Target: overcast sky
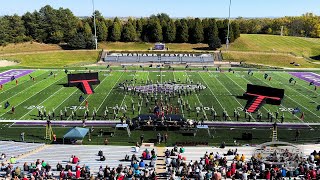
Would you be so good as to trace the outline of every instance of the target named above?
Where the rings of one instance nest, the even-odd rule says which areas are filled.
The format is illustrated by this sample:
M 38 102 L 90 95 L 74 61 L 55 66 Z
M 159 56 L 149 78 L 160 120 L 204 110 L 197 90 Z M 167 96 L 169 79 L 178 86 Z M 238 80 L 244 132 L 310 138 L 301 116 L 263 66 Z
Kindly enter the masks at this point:
M 105 17 L 112 17 L 116 16 L 125 17 L 129 16 L 142 17 L 163 12 L 168 14 L 172 17 L 228 17 L 228 10 L 229 0 L 152 0 L 154 1 L 146 0 L 95 0 L 96 9 L 100 11 Z M 320 0 L 232 0 L 231 17 L 272 17 L 293 16 L 297 16 L 307 12 L 311 12 L 320 15 Z M 62 7 L 71 9 L 76 16 L 88 16 L 92 14 L 92 0 L 10 0 L 6 1 L 2 0 L 0 7 L 0 15 L 9 15 L 16 14 L 21 15 L 28 11 L 38 10 L 45 5 L 50 5 L 56 8 Z

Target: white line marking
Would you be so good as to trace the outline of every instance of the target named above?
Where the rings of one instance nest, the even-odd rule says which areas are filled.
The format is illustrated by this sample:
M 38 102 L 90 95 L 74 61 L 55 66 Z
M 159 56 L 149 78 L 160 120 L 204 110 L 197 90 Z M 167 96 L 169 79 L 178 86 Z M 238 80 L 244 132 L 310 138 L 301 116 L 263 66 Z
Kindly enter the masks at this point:
M 63 89 L 63 87 L 60 88 L 60 89 L 48 97 L 39 104 L 40 105 L 41 105 L 50 98 Z M 35 109 L 32 109 L 26 113 L 25 112 L 25 116 L 24 114 L 20 119 L 19 117 L 20 120 L 24 118 L 22 117 L 24 117 L 28 114 L 34 110 Z
M 226 110 L 225 109 L 220 102 L 213 92 L 211 88 L 203 78 L 199 72 L 198 73 L 199 75 L 203 81 L 207 86 L 208 87 L 212 94 L 215 98 L 219 104 L 221 106 L 222 110 Z M 229 120 L 231 120 L 230 116 L 229 115 Z

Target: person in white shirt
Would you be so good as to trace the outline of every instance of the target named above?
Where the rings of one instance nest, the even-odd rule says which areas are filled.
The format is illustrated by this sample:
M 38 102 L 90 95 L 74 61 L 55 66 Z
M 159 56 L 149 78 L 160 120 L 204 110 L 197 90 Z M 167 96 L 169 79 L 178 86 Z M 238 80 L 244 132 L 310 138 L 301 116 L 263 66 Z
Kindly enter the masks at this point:
M 166 165 L 170 165 L 171 163 L 171 158 L 169 156 L 168 159 L 167 157 L 165 161 Z
M 40 162 L 37 166 L 37 168 L 40 172 L 41 171 L 42 165 Z
M 242 174 L 242 180 L 247 180 L 248 179 L 247 175 L 248 176 L 247 172 L 245 170 Z
M 265 171 L 265 164 L 263 163 L 261 163 L 260 167 L 260 171 Z

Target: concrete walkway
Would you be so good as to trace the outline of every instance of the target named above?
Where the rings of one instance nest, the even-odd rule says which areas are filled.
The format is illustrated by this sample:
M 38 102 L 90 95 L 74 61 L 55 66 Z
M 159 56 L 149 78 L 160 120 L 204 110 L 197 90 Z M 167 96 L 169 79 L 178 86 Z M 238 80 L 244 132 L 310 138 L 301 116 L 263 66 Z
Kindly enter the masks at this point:
M 157 156 L 156 167 L 156 171 L 158 179 L 168 179 L 165 177 L 166 173 L 165 156 L 164 151 L 165 153 L 165 147 L 157 147 L 157 154 L 158 152 Z

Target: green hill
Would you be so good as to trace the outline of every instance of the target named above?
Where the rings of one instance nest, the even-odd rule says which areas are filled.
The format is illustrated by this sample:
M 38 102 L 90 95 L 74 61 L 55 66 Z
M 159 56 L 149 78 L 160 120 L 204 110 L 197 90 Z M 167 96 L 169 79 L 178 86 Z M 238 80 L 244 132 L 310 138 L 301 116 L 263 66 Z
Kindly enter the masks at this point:
M 241 37 L 237 39 L 234 43 L 231 44 L 229 50 L 238 51 L 250 51 L 284 53 L 292 53 L 297 56 L 314 57 L 320 55 L 320 39 L 312 38 L 295 37 L 289 36 L 266 35 L 258 34 L 241 34 Z

